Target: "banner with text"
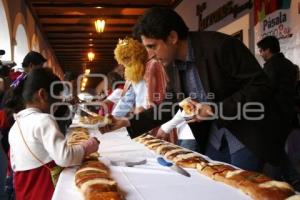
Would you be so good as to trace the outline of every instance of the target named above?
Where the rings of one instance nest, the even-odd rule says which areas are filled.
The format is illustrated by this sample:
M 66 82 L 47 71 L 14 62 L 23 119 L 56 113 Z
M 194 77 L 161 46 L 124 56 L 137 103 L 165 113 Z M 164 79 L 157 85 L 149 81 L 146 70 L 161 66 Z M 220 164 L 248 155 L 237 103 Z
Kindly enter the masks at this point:
M 255 32 L 255 44 L 259 41 L 263 38 L 270 35 L 275 36 L 279 39 L 281 48 L 281 52 L 283 52 L 287 58 L 291 60 L 294 63 L 300 66 L 300 0 L 254 0 L 254 10 Z M 255 45 L 255 55 L 261 64 L 263 64 L 263 60 L 261 59 L 259 55 L 257 46 Z

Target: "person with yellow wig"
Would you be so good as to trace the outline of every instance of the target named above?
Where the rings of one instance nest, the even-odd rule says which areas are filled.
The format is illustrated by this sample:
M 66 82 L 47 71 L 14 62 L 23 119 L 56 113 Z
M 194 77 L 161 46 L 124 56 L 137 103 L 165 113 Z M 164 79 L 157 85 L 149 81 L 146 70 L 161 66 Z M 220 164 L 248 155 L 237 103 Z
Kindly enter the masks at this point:
M 144 46 L 138 41 L 134 39 L 130 38 L 124 38 L 126 39 L 120 40 L 114 51 L 117 62 L 125 67 L 124 75 L 128 85 L 130 83 L 135 97 L 134 101 L 135 105 L 134 113 L 138 113 L 144 110 L 149 108 L 153 105 L 161 103 L 164 99 L 165 96 L 168 79 L 167 75 L 161 63 L 154 59 L 149 58 L 148 60 L 149 56 Z M 177 136 L 176 131 L 167 138 L 165 139 L 175 143 Z M 116 106 L 116 110 L 120 109 L 120 103 L 122 106 L 122 101 Z M 156 135 L 157 129 L 152 130 L 152 135 Z
M 136 95 L 135 98 L 135 108 L 134 113 L 138 113 L 147 108 L 147 103 L 146 99 L 147 93 L 147 89 L 146 84 L 144 78 L 146 63 L 148 58 L 148 54 L 146 50 L 140 42 L 131 38 L 126 38 L 122 40 L 120 39 L 116 47 L 114 52 L 115 58 L 119 64 L 123 65 L 125 68 L 124 76 L 126 81 L 131 83 L 132 86 Z
M 165 72 L 163 66 L 155 60 L 151 59 L 148 60 L 148 54 L 144 46 L 138 41 L 132 38 L 124 38 L 126 39 L 120 40 L 114 51 L 117 62 L 125 67 L 124 77 L 127 82 L 130 82 L 136 95 L 135 98 L 135 102 L 136 106 L 135 113 L 141 112 L 143 110 L 149 108 L 153 104 L 157 104 L 161 102 L 164 98 L 167 82 L 167 77 Z

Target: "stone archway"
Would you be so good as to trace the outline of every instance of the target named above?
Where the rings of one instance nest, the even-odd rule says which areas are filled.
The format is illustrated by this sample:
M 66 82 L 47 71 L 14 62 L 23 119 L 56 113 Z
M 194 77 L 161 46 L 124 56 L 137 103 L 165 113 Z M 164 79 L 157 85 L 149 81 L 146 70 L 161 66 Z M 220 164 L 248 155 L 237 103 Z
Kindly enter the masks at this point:
M 23 15 L 20 13 L 19 12 L 16 16 L 15 20 L 14 29 L 14 50 L 13 55 L 14 59 L 13 59 L 16 63 L 18 68 L 22 69 L 22 62 L 25 56 L 29 51 L 29 44 L 27 33 L 25 29 L 26 25 L 25 26 L 25 21 Z
M 10 35 L 8 17 L 7 19 L 8 14 L 6 11 L 4 1 L 2 0 L 0 0 L 0 22 L 1 26 L 0 37 L 0 45 L 1 43 L 0 49 L 5 50 L 5 55 L 2 56 L 1 60 L 12 60 L 11 49 L 11 39 Z

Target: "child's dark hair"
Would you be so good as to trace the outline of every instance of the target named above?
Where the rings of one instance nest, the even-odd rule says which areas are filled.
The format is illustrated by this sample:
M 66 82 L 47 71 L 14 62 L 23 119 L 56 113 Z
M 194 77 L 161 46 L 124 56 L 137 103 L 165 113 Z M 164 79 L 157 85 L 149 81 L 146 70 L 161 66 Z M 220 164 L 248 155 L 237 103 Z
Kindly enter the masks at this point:
M 12 110 L 14 112 L 18 112 L 23 109 L 25 108 L 25 104 L 32 101 L 34 96 L 35 92 L 42 88 L 49 94 L 50 100 L 49 98 L 50 104 L 53 99 L 50 94 L 51 84 L 55 81 L 60 81 L 60 79 L 54 74 L 50 68 L 37 68 L 28 73 L 26 77 L 26 78 L 19 83 L 17 87 L 9 89 L 7 96 L 4 101 L 3 103 L 4 103 L 5 108 Z M 61 84 L 57 84 L 53 89 L 53 94 L 57 95 L 61 92 L 63 88 Z
M 59 81 L 61 80 L 54 74 L 50 68 L 37 68 L 30 72 L 27 76 L 24 85 L 22 93 L 22 98 L 23 96 L 24 103 L 31 102 L 33 99 L 35 92 L 39 90 L 39 89 L 43 89 L 48 93 L 50 98 L 51 99 L 48 100 L 53 101 L 53 97 L 51 97 L 51 93 L 57 96 L 63 89 L 61 84 L 57 84 L 52 88 L 52 92 L 50 92 L 52 82 Z
M 12 87 L 8 88 L 8 89 L 4 95 L 2 102 L 3 108 L 7 109 L 9 112 L 16 113 L 25 108 L 24 101 L 23 103 L 22 93 L 24 85 L 25 79 L 24 78 L 16 87 Z

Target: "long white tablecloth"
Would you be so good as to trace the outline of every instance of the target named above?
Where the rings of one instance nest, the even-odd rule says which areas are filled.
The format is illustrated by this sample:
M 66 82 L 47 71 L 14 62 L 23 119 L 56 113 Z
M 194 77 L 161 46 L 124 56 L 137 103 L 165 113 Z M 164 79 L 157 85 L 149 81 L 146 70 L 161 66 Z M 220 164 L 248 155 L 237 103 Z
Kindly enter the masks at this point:
M 90 130 L 91 134 L 96 135 L 101 142 L 99 151 L 101 161 L 105 163 L 110 169 L 111 175 L 118 184 L 119 188 L 124 192 L 126 200 L 208 200 L 248 200 L 250 198 L 238 190 L 219 182 L 217 182 L 199 173 L 194 169 L 186 169 L 192 177 L 186 177 L 179 174 L 166 167 L 161 166 L 156 162 L 157 154 L 143 146 L 131 140 L 127 133 L 126 129 L 122 129 L 102 135 L 96 130 Z M 55 200 L 84 200 L 80 193 L 76 188 L 74 181 L 74 176 L 76 167 L 71 168 L 66 168 L 61 174 L 52 199 Z M 111 166 L 110 160 L 119 161 L 119 160 L 134 161 L 141 160 L 146 158 L 148 162 L 144 165 L 140 165 L 132 167 Z

